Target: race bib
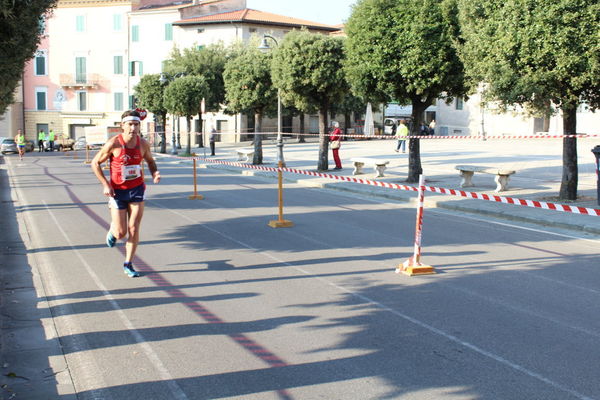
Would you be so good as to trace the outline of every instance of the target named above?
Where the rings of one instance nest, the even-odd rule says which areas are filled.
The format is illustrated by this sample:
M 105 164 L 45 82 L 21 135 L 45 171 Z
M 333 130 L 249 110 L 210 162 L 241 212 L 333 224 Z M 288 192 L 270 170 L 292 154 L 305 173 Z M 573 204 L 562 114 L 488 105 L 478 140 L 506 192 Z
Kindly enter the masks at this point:
M 125 165 L 123 166 L 122 167 L 122 176 L 124 181 L 134 180 L 135 179 L 141 177 L 141 166 L 139 165 Z

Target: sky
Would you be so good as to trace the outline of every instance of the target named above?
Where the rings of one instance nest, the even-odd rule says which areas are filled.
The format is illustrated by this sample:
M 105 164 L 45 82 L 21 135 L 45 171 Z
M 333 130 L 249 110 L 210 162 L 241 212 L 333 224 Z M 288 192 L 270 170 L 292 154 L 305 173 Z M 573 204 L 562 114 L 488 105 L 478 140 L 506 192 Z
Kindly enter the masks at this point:
M 247 7 L 253 9 L 297 18 L 326 24 L 335 25 L 344 23 L 349 17 L 351 13 L 351 6 L 357 2 L 357 0 L 247 0 Z

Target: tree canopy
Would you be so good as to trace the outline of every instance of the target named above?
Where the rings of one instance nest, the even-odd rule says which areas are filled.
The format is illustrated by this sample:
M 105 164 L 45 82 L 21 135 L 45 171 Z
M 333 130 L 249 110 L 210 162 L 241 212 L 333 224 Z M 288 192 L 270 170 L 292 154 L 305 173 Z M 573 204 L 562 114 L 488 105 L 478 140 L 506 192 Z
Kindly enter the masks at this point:
M 319 109 L 319 124 L 320 140 L 318 170 L 328 170 L 328 138 L 326 134 L 328 114 L 331 104 L 339 101 L 347 90 L 348 86 L 343 68 L 345 57 L 344 48 L 342 39 L 309 32 L 305 30 L 288 32 L 274 52 L 272 67 L 272 77 L 274 85 L 281 90 L 281 97 L 284 104 L 291 105 L 304 112 L 309 112 L 315 109 Z
M 43 24 L 43 16 L 56 5 L 56 0 L 0 0 L 0 114 L 4 113 L 6 109 L 14 100 L 14 92 L 22 76 L 24 68 L 26 62 L 33 57 L 40 41 Z
M 564 134 L 576 134 L 576 111 L 579 104 L 586 103 L 592 110 L 600 106 L 600 3 L 596 0 L 516 0 L 508 2 L 497 0 L 479 0 L 475 3 L 465 0 L 457 0 L 459 23 L 461 36 L 458 45 L 472 85 L 484 81 L 487 99 L 498 101 L 505 108 L 517 103 L 529 110 L 547 114 L 553 111 L 551 107 L 558 107 L 562 112 Z M 578 178 L 576 138 L 564 138 L 563 143 L 563 175 L 559 198 L 572 200 L 576 199 Z
M 265 113 L 271 115 L 276 114 L 277 98 L 277 90 L 273 86 L 271 78 L 271 54 L 262 52 L 251 43 L 237 50 L 234 56 L 227 61 L 223 75 L 226 95 L 225 96 L 227 110 L 236 113 L 252 113 L 255 117 L 254 153 L 253 164 L 262 164 L 262 138 L 260 134 L 262 130 L 262 118 Z
M 151 112 L 156 115 L 160 116 L 162 129 L 161 128 L 160 134 L 162 139 L 160 153 L 166 153 L 166 144 L 165 123 L 167 111 L 164 100 L 164 95 L 165 85 L 162 84 L 160 80 L 160 75 L 156 74 L 145 74 L 141 79 L 139 83 L 135 86 L 134 91 L 139 106 Z
M 345 28 L 348 35 L 346 69 L 350 83 L 357 94 L 374 103 L 396 101 L 413 107 L 413 134 L 418 134 L 416 130 L 423 117 L 424 110 L 438 98 L 450 98 L 465 95 L 463 64 L 458 57 L 454 44 L 453 35 L 455 28 L 442 0 L 360 0 L 355 6 Z M 410 139 L 410 145 L 408 182 L 418 182 L 418 177 L 422 172 L 418 139 Z

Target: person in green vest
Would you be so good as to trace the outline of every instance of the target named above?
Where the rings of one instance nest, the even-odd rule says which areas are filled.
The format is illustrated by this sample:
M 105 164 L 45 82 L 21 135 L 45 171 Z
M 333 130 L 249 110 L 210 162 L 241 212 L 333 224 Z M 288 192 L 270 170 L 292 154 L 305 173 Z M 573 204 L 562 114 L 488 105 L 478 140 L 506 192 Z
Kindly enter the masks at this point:
M 49 134 L 49 145 L 51 153 L 53 150 L 54 152 L 54 145 L 55 135 L 52 129 L 50 129 Z
M 44 141 L 46 136 L 45 132 L 42 130 L 40 130 L 38 134 L 38 150 L 39 152 L 43 152 L 44 151 L 43 146 Z
M 399 124 L 397 129 L 396 136 L 397 140 L 398 138 L 398 143 L 396 149 L 394 151 L 399 152 L 400 148 L 402 148 L 402 153 L 405 153 L 406 143 L 406 138 L 409 134 L 409 130 L 407 126 L 406 125 L 406 120 L 402 119 Z
M 17 134 L 14 139 L 17 145 L 20 160 L 22 162 L 25 151 L 25 135 L 23 134 L 21 129 L 18 129 Z

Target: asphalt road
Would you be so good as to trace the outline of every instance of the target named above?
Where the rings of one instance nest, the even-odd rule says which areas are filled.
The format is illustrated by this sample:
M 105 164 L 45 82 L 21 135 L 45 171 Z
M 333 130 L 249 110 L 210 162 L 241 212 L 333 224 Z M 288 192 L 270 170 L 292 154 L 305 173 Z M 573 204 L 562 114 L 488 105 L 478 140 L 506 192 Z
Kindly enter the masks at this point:
M 266 224 L 277 217 L 275 181 L 211 169 L 200 169 L 199 190 L 205 200 L 190 200 L 192 173 L 189 165 L 174 162 L 158 164 L 164 182 L 149 185 L 138 256 L 134 263 L 144 276 L 131 280 L 122 273 L 123 245 L 111 250 L 103 244 L 110 216 L 100 187 L 88 166 L 66 154 L 28 154 L 24 162 L 8 159 L 9 174 L 18 199 L 16 208 L 29 234 L 24 240 L 33 269 L 39 272 L 48 307 L 79 399 L 408 399 L 600 399 L 600 272 L 597 252 L 599 241 L 444 211 L 425 210 L 422 260 L 436 268 L 437 275 L 411 277 L 394 273 L 394 268 L 412 254 L 416 210 L 402 203 L 286 184 L 285 218 L 295 223 L 293 228 L 272 229 Z

